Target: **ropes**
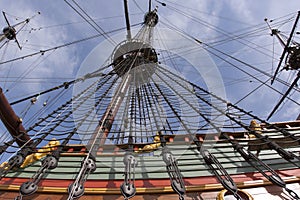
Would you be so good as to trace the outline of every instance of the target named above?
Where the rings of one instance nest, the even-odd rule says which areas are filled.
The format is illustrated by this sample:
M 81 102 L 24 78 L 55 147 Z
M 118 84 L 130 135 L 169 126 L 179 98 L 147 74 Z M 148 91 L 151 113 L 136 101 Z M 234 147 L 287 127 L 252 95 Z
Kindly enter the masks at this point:
M 179 31 L 192 38 L 198 43 L 201 45 L 203 44 L 204 45 L 209 48 L 204 48 L 213 55 L 219 58 L 225 62 L 236 68 L 244 73 L 248 75 L 259 82 L 278 93 L 282 95 L 284 94 L 280 92 L 280 91 L 262 81 L 258 78 L 245 70 L 236 65 L 224 58 L 214 52 L 215 51 L 218 53 L 222 54 L 236 61 L 241 63 L 246 66 L 259 72 L 271 78 L 272 76 L 272 75 L 267 73 L 262 70 L 259 69 L 254 66 L 247 63 L 228 54 L 222 51 L 221 51 L 214 47 L 210 45 L 199 41 L 199 40 L 180 30 Z M 289 97 L 286 98 L 298 105 L 300 105 L 298 102 L 293 99 L 292 99 Z M 289 84 L 285 82 L 280 79 L 278 79 L 279 82 L 285 85 L 288 85 L 289 87 Z M 166 25 L 169 27 L 173 29 L 174 28 L 172 24 L 172 26 Z M 246 95 L 247 96 L 249 95 L 254 92 L 251 92 Z M 178 28 L 175 28 L 175 30 L 178 30 Z M 295 88 L 295 90 L 298 90 L 298 88 Z
M 37 55 L 43 55 L 47 52 L 49 51 L 53 51 L 57 49 L 69 46 L 75 44 L 79 43 L 96 38 L 104 35 L 104 33 L 102 34 L 98 34 L 88 37 L 78 40 L 77 40 L 60 45 L 43 50 L 41 50 L 37 52 L 28 54 L 28 55 L 23 56 L 8 60 L 0 62 L 0 65 L 7 63 L 13 62 L 19 60 L 21 60 L 25 58 Z M 114 29 L 116 30 L 106 32 L 105 34 L 117 32 L 126 29 L 124 28 L 120 28 L 118 29 Z M 140 23 L 132 25 L 132 26 L 136 26 L 141 24 Z
M 63 0 L 77 13 L 90 25 L 100 34 L 104 36 L 111 44 L 116 45 L 115 41 L 113 41 L 107 33 L 95 22 L 83 8 L 81 8 L 79 4 L 74 0 L 71 1 L 80 9 L 78 10 L 73 6 L 66 0 Z
M 125 197 L 129 198 L 135 194 L 134 184 L 135 178 L 144 179 L 151 173 L 155 179 L 170 178 L 170 184 L 173 190 L 178 193 L 180 199 L 184 197 L 186 191 L 185 180 L 191 177 L 211 176 L 204 164 L 213 165 L 211 168 L 225 188 L 230 189 L 234 193 L 238 192 L 235 184 L 230 177 L 230 173 L 236 173 L 236 168 L 252 173 L 256 169 L 272 182 L 287 190 L 293 198 L 298 195 L 287 188 L 276 172 L 264 162 L 270 158 L 264 155 L 262 160 L 248 150 L 241 150 L 246 147 L 255 149 L 261 146 L 277 152 L 263 152 L 274 156 L 268 162 L 276 161 L 275 166 L 285 165 L 294 167 L 298 167 L 299 158 L 296 153 L 300 139 L 292 130 L 277 127 L 240 108 L 236 104 L 251 95 L 254 90 L 245 96 L 235 104 L 229 103 L 200 84 L 201 80 L 190 80 L 181 73 L 180 68 L 190 69 L 192 65 L 181 56 L 196 51 L 194 47 L 187 46 L 180 49 L 181 55 L 174 54 L 164 41 L 159 41 L 160 48 L 152 49 L 152 42 L 164 37 L 154 38 L 154 27 L 150 27 L 145 24 L 134 38 L 126 44 L 143 44 L 120 54 L 115 58 L 117 48 L 122 47 L 123 43 L 118 46 L 112 56 L 108 60 L 113 61 L 82 77 L 72 80 L 46 90 L 15 101 L 10 104 L 16 104 L 62 88 L 73 89 L 73 97 L 67 99 L 65 94 L 71 90 L 60 91 L 56 96 L 53 95 L 51 107 L 52 112 L 43 116 L 41 111 L 37 111 L 27 130 L 33 142 L 29 149 L 23 147 L 15 154 L 3 145 L 2 153 L 14 155 L 7 165 L 0 172 L 1 177 L 13 175 L 7 173 L 15 166 L 20 167 L 20 161 L 30 154 L 35 152 L 54 137 L 62 144 L 47 157 L 39 170 L 29 167 L 20 171 L 34 174 L 30 180 L 36 186 L 44 175 L 48 174 L 47 178 L 74 179 L 73 183 L 68 187 L 69 199 L 77 198 L 83 195 L 85 182 L 91 177 L 98 180 L 121 180 L 120 176 L 124 174 L 125 178 L 121 189 Z M 266 85 L 266 81 L 261 79 L 269 74 L 227 53 L 222 52 L 217 46 L 229 41 L 238 36 L 220 40 L 211 44 L 204 43 L 189 34 L 184 35 L 202 46 L 213 55 L 261 83 L 256 89 Z M 113 43 L 115 42 L 74 0 L 72 5 L 66 0 L 64 1 L 97 31 Z M 256 119 L 265 124 L 267 131 L 261 130 L 257 131 L 251 129 L 249 123 L 251 119 Z M 259 73 L 252 74 L 232 61 L 241 63 Z M 58 158 L 65 153 L 55 167 L 49 164 L 52 157 Z M 156 148 L 144 153 L 143 147 L 156 142 Z M 284 145 L 295 145 L 296 150 L 290 152 Z M 70 153 L 75 148 L 81 148 L 81 155 Z M 161 149 L 154 137 L 160 135 Z M 206 150 L 213 147 L 217 150 L 213 154 Z M 238 135 L 238 139 L 233 139 L 226 135 Z M 169 28 L 183 32 L 171 24 Z M 259 28 L 244 34 L 248 35 L 259 30 Z M 281 143 L 276 141 L 276 138 L 287 140 Z M 220 143 L 211 138 L 219 136 Z M 141 151 L 144 156 L 133 156 Z M 72 167 L 72 171 L 67 172 L 63 171 Z M 196 142 L 197 146 L 191 146 L 192 142 Z M 26 191 L 20 190 L 25 194 L 32 194 Z M 264 133 L 268 133 L 268 137 L 263 137 Z M 156 169 L 165 165 L 165 169 Z M 13 140 L 7 145 L 12 146 Z M 218 32 L 224 34 L 223 29 Z M 255 139 L 248 139 L 254 135 Z M 75 147 L 73 143 L 81 145 Z M 158 55 L 159 59 L 152 58 Z M 234 147 L 238 153 L 233 152 Z M 256 164 L 262 168 L 256 168 Z M 234 197 L 239 198 L 238 193 Z M 224 164 L 228 165 L 225 170 Z M 55 168 L 54 172 L 49 170 Z

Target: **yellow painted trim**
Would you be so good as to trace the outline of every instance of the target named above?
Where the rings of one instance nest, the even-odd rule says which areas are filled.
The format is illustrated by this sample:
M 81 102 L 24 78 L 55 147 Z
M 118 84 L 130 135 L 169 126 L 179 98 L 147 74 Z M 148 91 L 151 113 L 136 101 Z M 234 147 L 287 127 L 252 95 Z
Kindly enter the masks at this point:
M 207 185 L 190 186 L 186 186 L 186 192 L 197 192 L 218 191 L 224 189 L 222 185 L 220 184 L 205 184 Z M 146 188 L 144 187 L 136 188 L 137 192 L 137 194 L 142 194 L 165 193 L 174 193 L 173 189 L 169 186 L 165 187 Z M 85 188 L 85 194 L 120 194 L 120 192 L 119 188 Z M 269 185 L 273 184 L 272 183 L 268 181 L 263 181 L 257 182 L 253 181 L 253 183 L 249 182 L 246 183 L 242 182 L 236 183 L 238 188 L 241 189 L 257 187 L 263 187 Z M 67 188 L 57 187 L 40 187 L 38 190 L 39 193 L 67 193 Z M 0 191 L 19 191 L 19 186 L 17 185 L 0 185 Z M 286 184 L 291 183 L 300 182 L 300 178 L 298 177 L 294 177 L 296 178 L 285 180 Z

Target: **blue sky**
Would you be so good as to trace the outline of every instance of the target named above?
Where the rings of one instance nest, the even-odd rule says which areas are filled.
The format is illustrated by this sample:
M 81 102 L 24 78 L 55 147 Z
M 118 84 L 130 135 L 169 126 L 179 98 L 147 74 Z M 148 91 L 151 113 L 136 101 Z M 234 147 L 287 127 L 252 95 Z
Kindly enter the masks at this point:
M 286 15 L 295 16 L 300 4 L 299 0 L 291 0 L 287 2 L 278 0 L 254 0 L 250 1 L 244 0 L 207 0 L 165 1 L 166 7 L 162 6 L 153 0 L 153 8 L 157 5 L 161 23 L 157 26 L 165 29 L 165 24 L 170 22 L 190 35 L 206 43 L 211 44 L 216 41 L 233 36 L 237 31 L 250 29 L 256 25 L 264 26 L 264 18 L 275 19 Z M 34 17 L 18 36 L 23 49 L 19 50 L 13 41 L 1 50 L 1 62 L 17 57 L 60 45 L 97 34 L 95 30 L 88 24 L 62 0 L 27 1 L 23 0 L 14 1 L 2 0 L 0 6 L 7 14 L 8 18 L 12 24 L 16 23 L 25 18 L 34 16 L 38 11 L 42 13 Z M 44 90 L 75 78 L 83 61 L 96 46 L 105 40 L 102 36 L 97 38 L 73 45 L 17 61 L 0 65 L 1 85 L 6 92 L 9 101 L 13 101 L 36 92 Z M 269 34 L 270 30 L 261 30 L 261 31 L 239 41 L 229 42 L 215 47 L 265 71 L 271 72 L 272 66 L 276 66 L 282 49 L 278 44 Z M 125 26 L 125 22 L 123 14 L 123 1 L 116 1 L 93 0 L 81 1 L 76 2 L 107 32 Z M 260 84 L 257 80 L 250 78 L 225 62 L 211 55 L 223 78 L 227 99 L 234 103 L 238 101 Z M 238 105 L 265 119 L 281 95 L 264 86 L 242 101 Z M 148 8 L 148 0 L 129 0 L 130 19 L 132 24 L 143 22 L 144 13 Z M 300 112 L 299 106 L 288 100 L 271 121 L 287 121 L 294 120 Z M 31 112 L 41 109 L 52 109 L 43 107 L 43 103 L 51 98 L 54 93 L 41 96 Z M 224 57 L 226 59 L 252 74 L 258 73 L 237 62 Z M 14 107 L 19 115 L 29 103 L 25 102 Z M 288 34 L 293 21 L 278 27 Z M 274 87 L 283 92 L 287 89 L 275 82 Z M 299 102 L 300 98 L 299 92 L 294 92 L 292 98 Z M 279 77 L 287 81 L 290 73 L 282 73 Z M 0 26 L 5 27 L 4 19 L 0 18 Z M 267 80 L 267 77 L 256 75 L 263 81 Z M 257 50 L 264 51 L 267 55 L 257 52 Z M 274 54 L 272 53 L 274 40 Z M 18 80 L 20 76 L 24 77 Z

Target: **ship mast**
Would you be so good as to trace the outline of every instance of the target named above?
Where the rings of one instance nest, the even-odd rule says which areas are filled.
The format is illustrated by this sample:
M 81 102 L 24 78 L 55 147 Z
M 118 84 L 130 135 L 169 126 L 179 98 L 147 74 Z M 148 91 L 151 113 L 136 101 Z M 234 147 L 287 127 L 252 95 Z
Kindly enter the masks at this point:
M 272 29 L 267 20 L 266 18 L 265 21 L 270 29 L 271 29 L 271 36 L 276 36 L 280 43 L 284 48 L 277 67 L 273 76 L 271 83 L 272 85 L 276 78 L 283 62 L 285 59 L 285 66 L 281 69 L 290 70 L 294 70 L 298 71 L 296 77 L 285 93 L 283 95 L 279 101 L 272 110 L 267 118 L 268 121 L 273 115 L 286 98 L 294 87 L 296 86 L 300 78 L 300 44 L 292 40 L 300 17 L 300 12 L 299 10 L 291 31 L 289 37 L 288 37 L 285 42 L 284 37 L 278 29 Z
M 128 8 L 128 0 L 124 0 L 124 6 L 125 18 L 126 22 L 127 36 L 127 40 L 130 41 L 131 39 L 131 31 L 130 22 Z
M 3 123 L 8 131 L 21 149 L 24 146 L 29 147 L 32 142 L 30 138 L 22 124 L 22 119 L 18 117 L 11 106 L 12 104 L 9 103 L 3 92 L 1 86 L 0 89 L 0 118 Z M 0 45 L 1 43 L 0 49 L 8 42 L 14 39 L 20 49 L 22 49 L 17 39 L 17 35 L 18 33 L 35 15 L 30 18 L 28 18 L 16 24 L 12 25 L 10 23 L 4 11 L 2 11 L 3 16 L 7 24 L 7 26 L 3 28 L 2 33 L 1 35 L 0 33 Z M 40 12 L 37 13 L 40 14 Z
M 298 151 L 299 141 L 296 132 L 269 123 L 229 102 L 218 95 L 183 77 L 176 68 L 164 68 L 164 64 L 176 55 L 180 65 L 186 66 L 181 57 L 153 45 L 151 41 L 154 28 L 158 22 L 157 9 L 151 10 L 151 0 L 149 0 L 149 11 L 144 18 L 144 25 L 136 35 L 132 35 L 128 9 L 128 0 L 124 0 L 124 8 L 126 23 L 126 39 L 115 47 L 107 65 L 76 79 L 38 94 L 44 94 L 60 88 L 67 89 L 69 85 L 84 81 L 91 78 L 97 79 L 89 86 L 80 88 L 80 92 L 47 116 L 42 118 L 27 130 L 33 141 L 29 148 L 34 148 L 56 135 L 61 144 L 53 150 L 45 150 L 48 154 L 41 162 L 40 168 L 35 164 L 19 170 L 25 174 L 33 174 L 29 180 L 20 186 L 18 199 L 36 193 L 40 184 L 40 192 L 48 190 L 47 180 L 59 187 L 60 192 L 73 180 L 68 189 L 68 200 L 79 198 L 86 191 L 94 194 L 120 193 L 115 190 L 119 188 L 125 200 L 135 197 L 137 189 L 141 195 L 141 182 L 145 183 L 146 192 L 176 192 L 181 200 L 185 199 L 186 192 L 199 192 L 211 185 L 200 182 L 208 177 L 206 170 L 221 184 L 212 184 L 219 190 L 221 185 L 227 190 L 228 198 L 243 199 L 238 187 L 247 182 L 240 182 L 239 176 L 233 179 L 230 174 L 237 174 L 236 169 L 255 180 L 261 176 L 268 180 L 263 185 L 271 183 L 283 189 L 295 199 L 299 199 L 298 195 L 290 189 L 281 177 L 281 167 L 288 162 L 293 170 L 300 167 L 296 150 L 289 150 L 296 143 Z M 18 177 L 23 178 L 18 172 L 16 176 L 9 172 L 13 169 L 19 168 L 21 163 L 20 154 L 25 158 L 30 152 L 21 151 L 0 170 L 0 179 L 6 177 L 5 183 Z M 256 119 L 263 126 L 247 126 L 250 119 Z M 154 179 L 160 183 L 149 190 L 150 181 Z M 36 94 L 11 103 L 11 105 L 36 96 Z M 160 60 L 163 64 L 158 63 L 158 48 L 161 55 Z M 143 162 L 145 156 L 152 158 L 147 162 Z M 104 168 L 106 158 L 112 158 Z M 276 167 L 277 172 L 270 167 L 269 162 Z M 124 167 L 120 166 L 120 158 L 123 158 Z M 74 145 L 74 138 L 80 145 Z M 169 54 L 164 61 L 164 53 Z M 140 180 L 135 182 L 135 174 Z M 76 135 L 83 134 L 79 140 Z M 239 175 L 243 181 L 245 175 Z M 111 182 L 115 185 L 111 191 Z M 174 39 L 169 34 L 167 39 Z M 224 115 L 224 122 L 219 118 Z M 276 153 L 271 155 L 269 149 Z M 195 38 L 197 44 L 202 43 Z M 260 150 L 268 150 L 259 154 Z M 157 169 L 165 166 L 165 170 Z M 162 37 L 160 41 L 167 41 Z M 143 156 L 136 155 L 143 152 Z M 77 111 L 81 116 L 76 116 Z M 258 154 L 253 154 L 254 149 Z M 114 154 L 110 151 L 114 148 Z M 270 159 L 270 155 L 276 157 Z
M 130 101 L 130 97 L 129 90 L 138 86 L 144 83 L 143 77 L 145 77 L 146 72 L 149 77 L 149 71 L 153 73 L 153 69 L 147 69 L 145 72 L 139 68 L 153 67 L 158 61 L 157 54 L 154 48 L 151 46 L 149 38 L 151 38 L 152 30 L 159 20 L 155 10 L 150 12 L 145 15 L 144 24 L 139 33 L 133 38 L 132 39 L 127 0 L 124 0 L 124 9 L 127 33 L 126 40 L 118 45 L 115 49 L 112 55 L 112 61 L 113 71 L 117 74 L 119 82 L 115 90 L 115 92 L 105 112 L 99 121 L 99 124 L 94 131 L 87 145 L 88 151 L 87 155 L 84 160 L 81 169 L 78 174 L 75 181 L 70 185 L 68 190 L 69 194 L 68 200 L 80 197 L 84 192 L 84 183 L 90 173 L 94 172 L 96 168 L 95 162 L 98 149 L 105 144 L 105 141 L 110 131 L 116 115 L 121 105 L 125 101 Z M 124 158 L 125 169 L 124 173 L 125 177 L 124 183 L 121 187 L 121 192 L 125 198 L 130 198 L 135 195 L 134 178 L 131 180 L 133 168 L 136 166 L 135 159 L 132 153 L 134 149 L 130 148 L 130 149 Z M 141 36 L 138 34 L 142 32 L 145 37 L 139 37 Z M 129 134 L 129 141 L 131 136 Z
M 25 25 L 30 21 L 30 18 L 28 18 L 16 24 L 12 25 L 10 25 L 10 23 L 7 17 L 5 12 L 3 10 L 2 13 L 7 24 L 7 27 L 4 27 L 2 31 L 2 34 L 0 34 L 0 43 L 4 42 L 0 47 L 1 49 L 8 41 L 12 40 L 16 40 L 15 41 L 20 49 L 22 49 L 19 42 L 17 38 L 17 34 L 24 26 Z M 38 14 L 40 14 L 39 12 Z
M 29 145 L 30 138 L 22 124 L 22 119 L 17 116 L 2 91 L 2 88 L 0 88 L 0 118 L 3 123 L 7 129 L 18 145 L 19 147 L 23 147 L 25 145 Z

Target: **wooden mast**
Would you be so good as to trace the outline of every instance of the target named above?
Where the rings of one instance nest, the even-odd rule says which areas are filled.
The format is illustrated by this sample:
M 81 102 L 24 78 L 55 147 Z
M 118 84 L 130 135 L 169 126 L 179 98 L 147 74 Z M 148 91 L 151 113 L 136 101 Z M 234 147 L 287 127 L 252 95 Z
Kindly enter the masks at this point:
M 22 119 L 17 116 L 2 91 L 2 89 L 0 86 L 0 118 L 4 125 L 11 135 L 15 140 L 19 147 L 21 147 L 27 144 L 28 146 L 28 141 L 31 140 L 22 124 Z

